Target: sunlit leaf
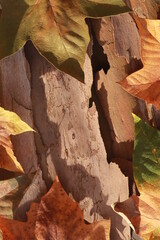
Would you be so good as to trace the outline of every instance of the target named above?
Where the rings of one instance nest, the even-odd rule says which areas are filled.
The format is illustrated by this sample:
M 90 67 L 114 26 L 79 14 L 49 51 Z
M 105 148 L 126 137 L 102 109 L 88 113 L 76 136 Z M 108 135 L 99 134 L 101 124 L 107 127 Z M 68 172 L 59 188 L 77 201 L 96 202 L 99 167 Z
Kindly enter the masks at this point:
M 27 40 L 31 39 L 35 46 L 43 56 L 44 56 L 59 69 L 71 75 L 81 81 L 84 80 L 83 66 L 86 52 L 89 40 L 88 28 L 85 22 L 85 17 L 99 17 L 116 14 L 128 11 L 130 10 L 128 8 L 122 0 L 55 0 L 1 0 L 2 8 L 2 15 L 0 23 L 0 58 L 3 58 L 17 51 L 22 48 Z
M 89 224 L 85 224 L 83 218 L 83 214 L 79 207 L 77 203 L 72 201 L 64 191 L 62 187 L 57 180 L 52 186 L 48 193 L 43 196 L 40 203 L 32 203 L 30 210 L 28 213 L 28 222 L 21 222 L 0 217 L 0 227 L 2 231 L 4 240 L 9 240 L 7 239 L 16 240 L 20 239 L 27 240 L 31 239 L 44 240 L 51 240 L 55 239 L 64 240 L 68 239 L 73 240 L 109 240 L 110 222 L 106 220 Z
M 134 116 L 135 122 L 135 136 L 134 151 L 133 164 L 134 176 L 138 189 L 140 193 L 140 196 L 133 196 L 129 199 L 123 202 L 115 204 L 115 210 L 121 214 L 123 213 L 129 220 L 132 224 L 135 230 L 143 239 L 147 240 L 156 239 L 160 239 L 160 131 L 153 128 L 143 121 L 136 116 Z
M 10 139 L 10 135 L 14 135 L 29 131 L 33 131 L 34 130 L 30 127 L 24 122 L 13 112 L 7 111 L 0 107 L 0 168 L 2 168 L 6 169 L 10 171 L 21 172 L 23 172 L 23 170 L 20 164 L 17 160 L 15 156 L 14 157 L 13 147 L 12 143 Z
M 160 69 L 159 65 L 160 59 L 160 20 L 140 19 L 142 18 L 135 17 L 140 33 L 141 39 L 141 56 L 142 62 L 144 66 L 142 69 L 130 75 L 124 80 L 120 83 L 124 89 L 130 93 L 131 94 L 135 96 L 155 105 L 157 109 L 160 109 Z

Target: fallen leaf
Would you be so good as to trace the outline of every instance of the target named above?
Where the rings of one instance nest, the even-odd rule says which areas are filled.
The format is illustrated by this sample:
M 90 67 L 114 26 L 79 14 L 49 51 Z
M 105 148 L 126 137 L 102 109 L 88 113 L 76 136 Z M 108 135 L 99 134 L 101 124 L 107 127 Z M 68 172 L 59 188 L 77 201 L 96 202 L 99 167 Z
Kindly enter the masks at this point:
M 68 1 L 60 0 L 15 0 L 1 0 L 2 10 L 2 15 L 0 23 L 0 58 L 3 58 L 17 51 L 23 47 L 27 40 L 31 40 L 40 53 L 58 68 L 63 71 L 82 81 L 84 80 L 83 66 L 85 58 L 85 55 L 89 41 L 89 37 L 88 28 L 85 22 L 85 17 L 99 17 L 111 15 L 129 11 L 129 9 L 122 0 L 66 0 Z
M 21 240 L 19 239 L 28 240 L 36 240 L 35 233 L 36 215 L 38 208 L 38 204 L 34 203 L 32 203 L 29 214 L 28 215 L 28 221 L 26 222 L 20 222 L 15 220 L 7 219 L 0 217 L 0 226 L 3 238 L 2 240 Z
M 16 178 L 8 179 L 9 180 L 0 181 L 0 216 L 12 219 L 15 216 L 18 205 L 23 197 L 24 194 L 31 181 L 32 178 L 26 175 L 24 175 Z
M 8 134 L 15 135 L 30 131 L 34 131 L 30 126 L 23 121 L 21 119 L 16 113 L 9 111 L 3 109 L 5 108 L 0 107 L 0 127 L 7 130 Z
M 141 38 L 141 57 L 143 65 L 142 69 L 130 75 L 124 80 L 120 83 L 123 88 L 128 92 L 133 95 L 146 101 L 156 106 L 157 109 L 160 109 L 160 69 L 159 65 L 160 57 L 160 20 L 140 19 L 142 18 L 135 17 L 136 22 L 139 29 L 140 34 Z
M 2 231 L 4 240 L 19 240 L 17 239 L 30 240 L 47 240 L 45 239 L 51 240 L 55 239 L 62 240 L 68 239 L 69 240 L 105 240 L 109 240 L 110 221 L 106 220 L 89 224 L 85 224 L 83 218 L 83 214 L 79 207 L 77 203 L 72 201 L 65 192 L 62 187 L 60 183 L 56 180 L 47 194 L 43 196 L 40 203 L 32 203 L 30 209 L 28 213 L 28 218 L 27 222 L 21 222 L 0 217 L 0 227 Z
M 158 6 L 157 5 L 156 0 L 150 0 L 146 1 L 138 0 L 130 0 L 131 9 L 132 9 L 135 14 L 139 17 L 144 18 L 157 19 Z
M 17 160 L 15 156 L 14 157 L 13 147 L 12 143 L 10 139 L 10 135 L 14 135 L 29 131 L 33 131 L 33 129 L 31 128 L 24 122 L 18 117 L 18 115 L 13 112 L 7 111 L 0 107 L 0 168 L 2 168 L 6 169 L 10 171 L 19 172 L 23 172 L 23 170 L 20 164 Z
M 118 212 L 120 215 L 124 214 L 128 219 L 136 233 L 140 235 L 143 239 L 147 240 L 156 239 L 160 239 L 160 131 L 153 128 L 143 121 L 136 116 L 134 116 L 135 124 L 135 138 L 134 147 L 133 164 L 134 176 L 138 189 L 140 193 L 140 196 L 131 196 L 128 200 L 114 205 L 114 210 Z

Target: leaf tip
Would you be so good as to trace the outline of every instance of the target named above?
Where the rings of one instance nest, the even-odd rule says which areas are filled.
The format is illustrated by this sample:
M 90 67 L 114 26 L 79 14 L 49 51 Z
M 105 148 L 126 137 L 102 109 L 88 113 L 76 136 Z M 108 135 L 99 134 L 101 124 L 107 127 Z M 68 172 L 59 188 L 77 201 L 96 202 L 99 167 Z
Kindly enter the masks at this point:
M 138 116 L 133 113 L 132 114 L 134 121 L 135 125 L 136 124 L 141 120 Z

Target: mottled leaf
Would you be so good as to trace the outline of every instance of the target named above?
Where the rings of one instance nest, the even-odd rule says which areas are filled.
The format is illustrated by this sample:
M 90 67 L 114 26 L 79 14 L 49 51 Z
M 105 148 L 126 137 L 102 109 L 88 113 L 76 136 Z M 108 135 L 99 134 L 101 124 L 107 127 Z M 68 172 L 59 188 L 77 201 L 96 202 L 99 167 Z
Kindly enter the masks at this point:
M 15 215 L 16 213 L 17 207 L 23 196 L 27 187 L 28 187 L 31 182 L 31 177 L 27 176 L 28 175 L 24 175 L 16 178 L 13 178 L 8 180 L 0 181 L 0 216 L 1 216 L 12 219 Z
M 139 30 L 141 38 L 141 57 L 143 65 L 144 65 L 142 69 L 130 75 L 124 80 L 120 83 L 125 90 L 127 91 L 131 94 L 135 96 L 155 105 L 157 109 L 160 109 L 160 69 L 159 65 L 160 59 L 160 20 L 140 19 L 142 18 L 135 17 Z
M 0 168 L 2 168 L 6 169 L 10 171 L 21 172 L 23 172 L 23 170 L 20 164 L 17 160 L 15 156 L 14 157 L 13 147 L 12 143 L 10 139 L 10 135 L 14 135 L 29 131 L 33 131 L 33 129 L 31 128 L 24 122 L 13 112 L 7 111 L 0 107 Z
M 17 51 L 24 46 L 25 42 L 30 39 L 38 50 L 44 56 L 59 69 L 71 75 L 81 81 L 84 79 L 83 66 L 86 52 L 89 40 L 88 28 L 85 22 L 85 17 L 99 17 L 111 15 L 129 11 L 128 8 L 122 0 L 55 0 L 1 0 L 2 8 L 2 15 L 0 23 L 0 58 L 3 58 Z
M 133 164 L 134 176 L 138 189 L 140 193 L 140 196 L 133 196 L 129 199 L 123 202 L 115 204 L 115 210 L 121 214 L 122 212 L 129 219 L 133 226 L 137 234 L 139 234 L 143 239 L 147 240 L 156 239 L 160 239 L 160 131 L 153 128 L 143 121 L 136 116 L 134 116 L 135 122 L 135 138 L 134 149 Z
M 55 181 L 50 190 L 47 194 L 43 196 L 39 204 L 32 203 L 30 210 L 28 213 L 28 222 L 21 222 L 0 217 L 0 227 L 2 231 L 4 240 L 9 240 L 7 239 L 16 240 L 20 239 L 27 240 L 29 239 L 46 240 L 46 239 L 51 240 L 56 239 L 63 240 L 67 239 L 72 240 L 105 240 L 109 240 L 109 236 L 110 222 L 106 220 L 86 225 L 83 219 L 83 214 L 79 207 L 77 203 L 72 201 L 64 191 L 62 187 L 58 181 Z

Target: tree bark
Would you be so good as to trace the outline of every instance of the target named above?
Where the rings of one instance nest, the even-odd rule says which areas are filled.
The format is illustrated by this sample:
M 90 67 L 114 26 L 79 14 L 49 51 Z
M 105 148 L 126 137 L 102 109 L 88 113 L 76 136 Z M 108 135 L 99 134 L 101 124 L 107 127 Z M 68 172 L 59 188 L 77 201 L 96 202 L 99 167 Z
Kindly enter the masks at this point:
M 29 209 L 29 202 L 36 200 L 49 188 L 57 175 L 62 185 L 71 198 L 77 201 L 84 212 L 85 221 L 92 222 L 104 218 L 111 218 L 111 234 L 110 239 L 116 240 L 123 239 L 130 239 L 130 229 L 126 222 L 109 207 L 113 203 L 126 200 L 133 191 L 133 176 L 131 160 L 133 151 L 134 131 L 134 125 L 131 112 L 135 112 L 144 117 L 148 114 L 145 103 L 127 94 L 117 82 L 123 80 L 126 76 L 142 67 L 140 59 L 140 39 L 137 27 L 131 14 L 127 13 L 122 15 L 98 20 L 88 20 L 91 38 L 84 66 L 85 78 L 85 85 L 79 82 L 66 74 L 59 71 L 42 57 L 29 41 L 24 49 L 0 62 L 1 104 L 4 108 L 15 112 L 32 127 L 36 130 L 36 133 L 26 133 L 13 138 L 15 154 L 22 165 L 27 174 L 37 172 L 32 184 L 21 202 L 19 208 L 23 205 L 23 211 Z M 139 1 L 130 1 L 131 6 L 141 15 L 156 18 L 157 10 L 152 1 L 137 5 Z M 23 214 L 19 214 L 19 218 L 24 219 Z M 34 187 L 35 183 L 37 187 L 36 192 Z

